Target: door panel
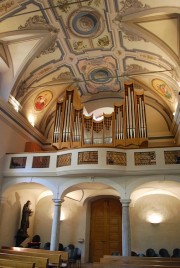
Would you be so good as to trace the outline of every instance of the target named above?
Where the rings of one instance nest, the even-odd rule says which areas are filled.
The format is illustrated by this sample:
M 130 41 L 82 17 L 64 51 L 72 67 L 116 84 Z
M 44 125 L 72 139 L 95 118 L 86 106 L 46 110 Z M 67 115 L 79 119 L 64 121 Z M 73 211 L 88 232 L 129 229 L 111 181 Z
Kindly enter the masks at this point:
M 94 262 L 97 261 L 106 254 L 112 254 L 112 252 L 120 252 L 121 254 L 122 248 L 122 220 L 121 218 L 122 214 L 122 210 L 120 201 L 116 199 L 108 198 L 97 200 L 91 203 L 91 221 L 90 244 L 90 261 Z

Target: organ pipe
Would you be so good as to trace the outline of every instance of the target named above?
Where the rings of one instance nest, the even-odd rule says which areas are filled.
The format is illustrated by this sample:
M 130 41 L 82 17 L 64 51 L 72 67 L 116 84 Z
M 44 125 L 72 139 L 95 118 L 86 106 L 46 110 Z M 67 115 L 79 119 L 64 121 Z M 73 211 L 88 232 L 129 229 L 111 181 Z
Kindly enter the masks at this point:
M 93 120 L 93 116 L 85 116 L 83 113 L 83 109 L 77 89 L 68 89 L 65 94 L 64 100 L 57 104 L 56 113 L 54 124 L 53 140 L 52 145 L 58 149 L 76 147 L 78 148 L 88 146 L 94 146 L 98 144 L 98 146 L 120 146 L 124 147 L 133 145 L 138 146 L 148 141 L 147 135 L 146 118 L 144 98 L 143 90 L 135 91 L 133 85 L 134 84 L 125 84 L 124 103 L 118 105 L 114 105 L 114 111 L 111 115 L 104 114 L 102 121 L 97 121 Z

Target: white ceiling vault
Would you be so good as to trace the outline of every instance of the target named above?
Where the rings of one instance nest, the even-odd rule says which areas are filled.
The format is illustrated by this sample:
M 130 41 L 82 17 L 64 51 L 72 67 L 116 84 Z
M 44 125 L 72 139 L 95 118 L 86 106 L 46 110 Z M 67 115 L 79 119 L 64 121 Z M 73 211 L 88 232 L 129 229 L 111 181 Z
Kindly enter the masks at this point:
M 180 41 L 179 37 L 180 31 L 180 0 L 174 0 L 86 0 L 30 0 L 26 1 L 20 0 L 0 0 L 0 97 L 19 107 L 19 114 L 34 124 L 34 128 L 44 137 L 43 144 L 50 142 L 52 133 L 56 104 L 62 97 L 65 90 L 70 87 L 77 87 L 83 104 L 88 114 L 93 112 L 99 117 L 109 109 L 113 107 L 114 103 L 122 102 L 124 94 L 124 83 L 133 82 L 136 89 L 144 89 L 148 129 L 148 136 L 153 139 L 163 137 L 164 141 L 167 137 L 173 139 L 171 128 L 172 119 L 177 107 L 180 78 Z M 42 102 L 42 96 L 46 96 L 46 103 Z

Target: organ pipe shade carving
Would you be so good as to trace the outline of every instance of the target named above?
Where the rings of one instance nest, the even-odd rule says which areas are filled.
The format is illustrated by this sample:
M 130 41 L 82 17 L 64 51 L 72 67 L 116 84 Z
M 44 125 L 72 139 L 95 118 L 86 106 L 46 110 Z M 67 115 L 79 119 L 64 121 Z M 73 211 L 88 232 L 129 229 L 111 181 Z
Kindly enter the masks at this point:
M 53 139 L 52 144 L 56 149 L 69 148 L 75 148 L 99 146 L 120 147 L 136 146 L 138 147 L 143 145 L 146 146 L 148 141 L 147 133 L 146 114 L 145 109 L 144 94 L 143 90 L 135 91 L 132 83 L 130 84 L 125 84 L 124 102 L 114 106 L 114 112 L 111 114 L 104 114 L 102 121 L 96 121 L 93 119 L 93 115 L 87 116 L 83 114 L 83 109 L 77 89 L 72 89 L 66 90 L 65 96 L 62 101 L 57 103 L 55 120 L 54 123 Z

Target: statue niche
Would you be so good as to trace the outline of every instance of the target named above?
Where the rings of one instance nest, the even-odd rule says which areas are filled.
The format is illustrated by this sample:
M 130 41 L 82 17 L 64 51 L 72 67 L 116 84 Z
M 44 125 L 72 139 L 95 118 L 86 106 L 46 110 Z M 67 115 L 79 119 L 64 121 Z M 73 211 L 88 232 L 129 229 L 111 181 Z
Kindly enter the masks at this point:
M 16 237 L 16 242 L 15 246 L 17 246 L 21 245 L 22 242 L 28 237 L 29 237 L 28 232 L 27 234 L 27 230 L 29 227 L 29 218 L 32 214 L 33 212 L 30 208 L 31 202 L 28 200 L 24 205 L 22 211 L 22 215 L 20 229 L 18 229 L 17 233 L 15 239 Z

